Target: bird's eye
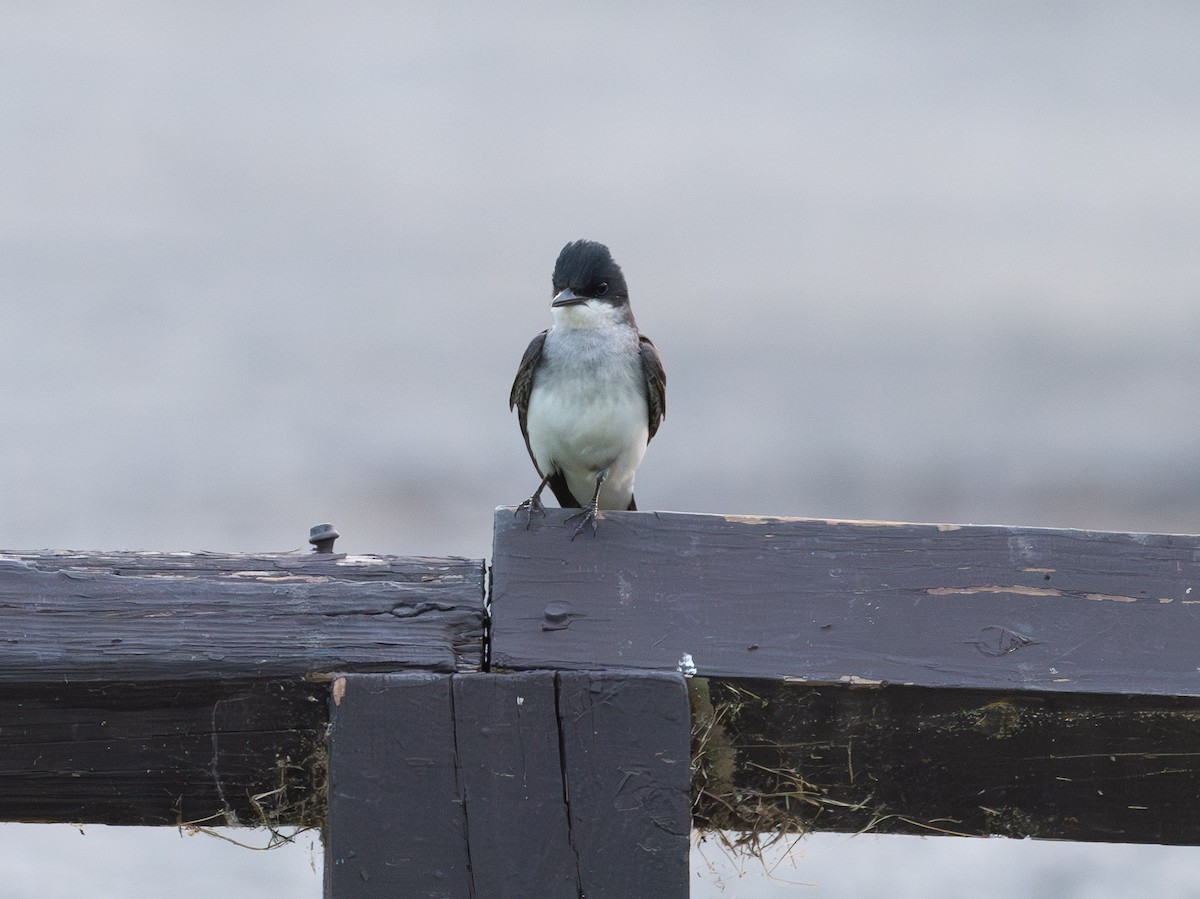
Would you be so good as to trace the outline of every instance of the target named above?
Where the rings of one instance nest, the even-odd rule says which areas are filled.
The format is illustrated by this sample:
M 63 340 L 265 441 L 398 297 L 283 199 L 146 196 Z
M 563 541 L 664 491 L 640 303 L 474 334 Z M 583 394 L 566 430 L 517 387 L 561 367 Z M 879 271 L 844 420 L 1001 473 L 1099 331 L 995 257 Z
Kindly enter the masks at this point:
M 596 287 L 595 294 L 597 297 L 601 297 L 607 294 L 609 287 L 606 282 L 602 282 Z

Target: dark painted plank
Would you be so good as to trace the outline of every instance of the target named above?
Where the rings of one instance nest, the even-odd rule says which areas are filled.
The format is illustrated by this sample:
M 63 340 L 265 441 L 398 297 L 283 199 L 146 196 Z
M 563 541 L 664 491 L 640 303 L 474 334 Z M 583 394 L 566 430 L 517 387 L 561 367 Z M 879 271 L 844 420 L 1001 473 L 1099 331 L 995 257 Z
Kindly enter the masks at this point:
M 277 678 L 325 671 L 419 669 L 446 672 L 480 669 L 482 662 L 483 562 L 460 559 L 412 559 L 303 553 L 250 556 L 175 553 L 8 554 L 0 558 L 0 682 L 19 682 Z
M 555 674 L 548 672 L 501 675 L 462 675 L 452 678 L 461 786 L 465 797 L 474 895 L 478 897 L 538 897 L 542 899 L 575 899 L 579 898 L 578 865 L 569 839 L 558 731 Z
M 696 819 L 698 826 L 773 834 L 776 830 L 991 835 L 1097 841 L 1200 845 L 1200 821 L 1194 808 L 1200 791 L 1200 698 L 1058 693 L 1012 693 L 888 686 L 881 688 L 816 687 L 760 681 L 719 682 L 691 681 L 697 727 Z
M 377 899 L 381 897 L 471 897 L 465 817 L 458 786 L 450 676 L 405 674 L 351 674 L 333 681 L 329 746 L 329 803 L 325 841 L 325 895 L 331 899 Z
M 385 896 L 443 897 L 530 896 L 566 899 L 645 896 L 668 899 L 687 897 L 689 821 L 689 711 L 682 677 L 653 673 L 565 674 L 539 673 L 513 675 L 351 675 L 334 680 L 329 750 L 329 806 L 326 833 L 326 895 L 332 899 Z
M 0 820 L 8 821 L 142 825 L 178 825 L 190 822 L 205 825 L 319 825 L 322 820 L 326 686 L 296 679 L 250 683 L 195 681 L 185 684 L 25 684 L 0 690 Z
M 531 522 L 502 507 L 495 515 L 492 663 L 505 668 L 591 669 L 609 666 L 669 670 L 692 663 L 701 675 L 790 679 L 819 683 L 885 682 L 902 684 L 1048 691 L 1200 695 L 1200 677 L 1194 650 L 1200 639 L 1200 537 L 1000 527 L 923 525 L 733 517 L 671 513 L 608 513 L 594 537 L 587 533 L 573 541 L 558 509 Z
M 688 859 L 690 832 L 689 756 L 689 708 L 683 678 L 677 675 L 567 672 L 559 675 L 559 711 L 570 820 L 570 839 L 579 858 L 581 895 L 593 899 L 636 897 L 683 899 L 688 895 Z

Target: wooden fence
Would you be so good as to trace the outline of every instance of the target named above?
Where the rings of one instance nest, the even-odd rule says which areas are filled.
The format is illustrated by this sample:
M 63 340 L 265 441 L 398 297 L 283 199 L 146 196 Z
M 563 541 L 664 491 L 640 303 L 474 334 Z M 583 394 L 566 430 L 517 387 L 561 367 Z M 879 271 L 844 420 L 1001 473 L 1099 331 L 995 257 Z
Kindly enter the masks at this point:
M 480 560 L 347 555 L 331 552 L 264 555 L 8 552 L 0 567 L 0 820 L 114 824 L 322 826 L 328 897 L 685 897 L 690 825 L 772 833 L 819 830 L 1014 836 L 1199 845 L 1200 725 L 1200 537 L 652 513 L 610 513 L 596 536 L 571 541 L 557 511 L 531 522 L 499 508 L 491 570 Z

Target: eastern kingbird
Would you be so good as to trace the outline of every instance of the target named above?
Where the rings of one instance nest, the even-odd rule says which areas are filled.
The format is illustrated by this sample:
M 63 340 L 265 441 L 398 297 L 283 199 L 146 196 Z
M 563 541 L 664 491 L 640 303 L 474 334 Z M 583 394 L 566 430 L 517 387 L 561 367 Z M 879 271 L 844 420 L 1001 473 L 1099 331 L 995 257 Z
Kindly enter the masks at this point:
M 658 352 L 650 339 L 640 334 L 631 311 L 625 277 L 605 245 L 581 239 L 566 245 L 558 256 L 553 275 L 553 326 L 534 337 L 523 355 L 510 395 L 510 410 L 515 406 L 528 450 L 542 481 L 534 493 L 517 508 L 545 513 L 539 495 L 548 484 L 562 507 L 584 510 L 568 519 L 582 518 L 571 539 L 604 517 L 600 509 L 635 510 L 634 475 L 650 439 L 654 436 L 665 413 L 665 372 Z

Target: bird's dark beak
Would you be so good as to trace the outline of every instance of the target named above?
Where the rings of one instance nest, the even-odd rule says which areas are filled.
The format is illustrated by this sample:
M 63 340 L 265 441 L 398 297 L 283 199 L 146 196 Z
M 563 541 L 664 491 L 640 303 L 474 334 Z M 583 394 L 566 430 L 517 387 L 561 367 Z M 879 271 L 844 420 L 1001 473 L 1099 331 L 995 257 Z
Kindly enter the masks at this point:
M 576 294 L 572 289 L 568 287 L 559 292 L 554 298 L 552 302 L 552 307 L 558 307 L 585 303 L 587 298 Z

